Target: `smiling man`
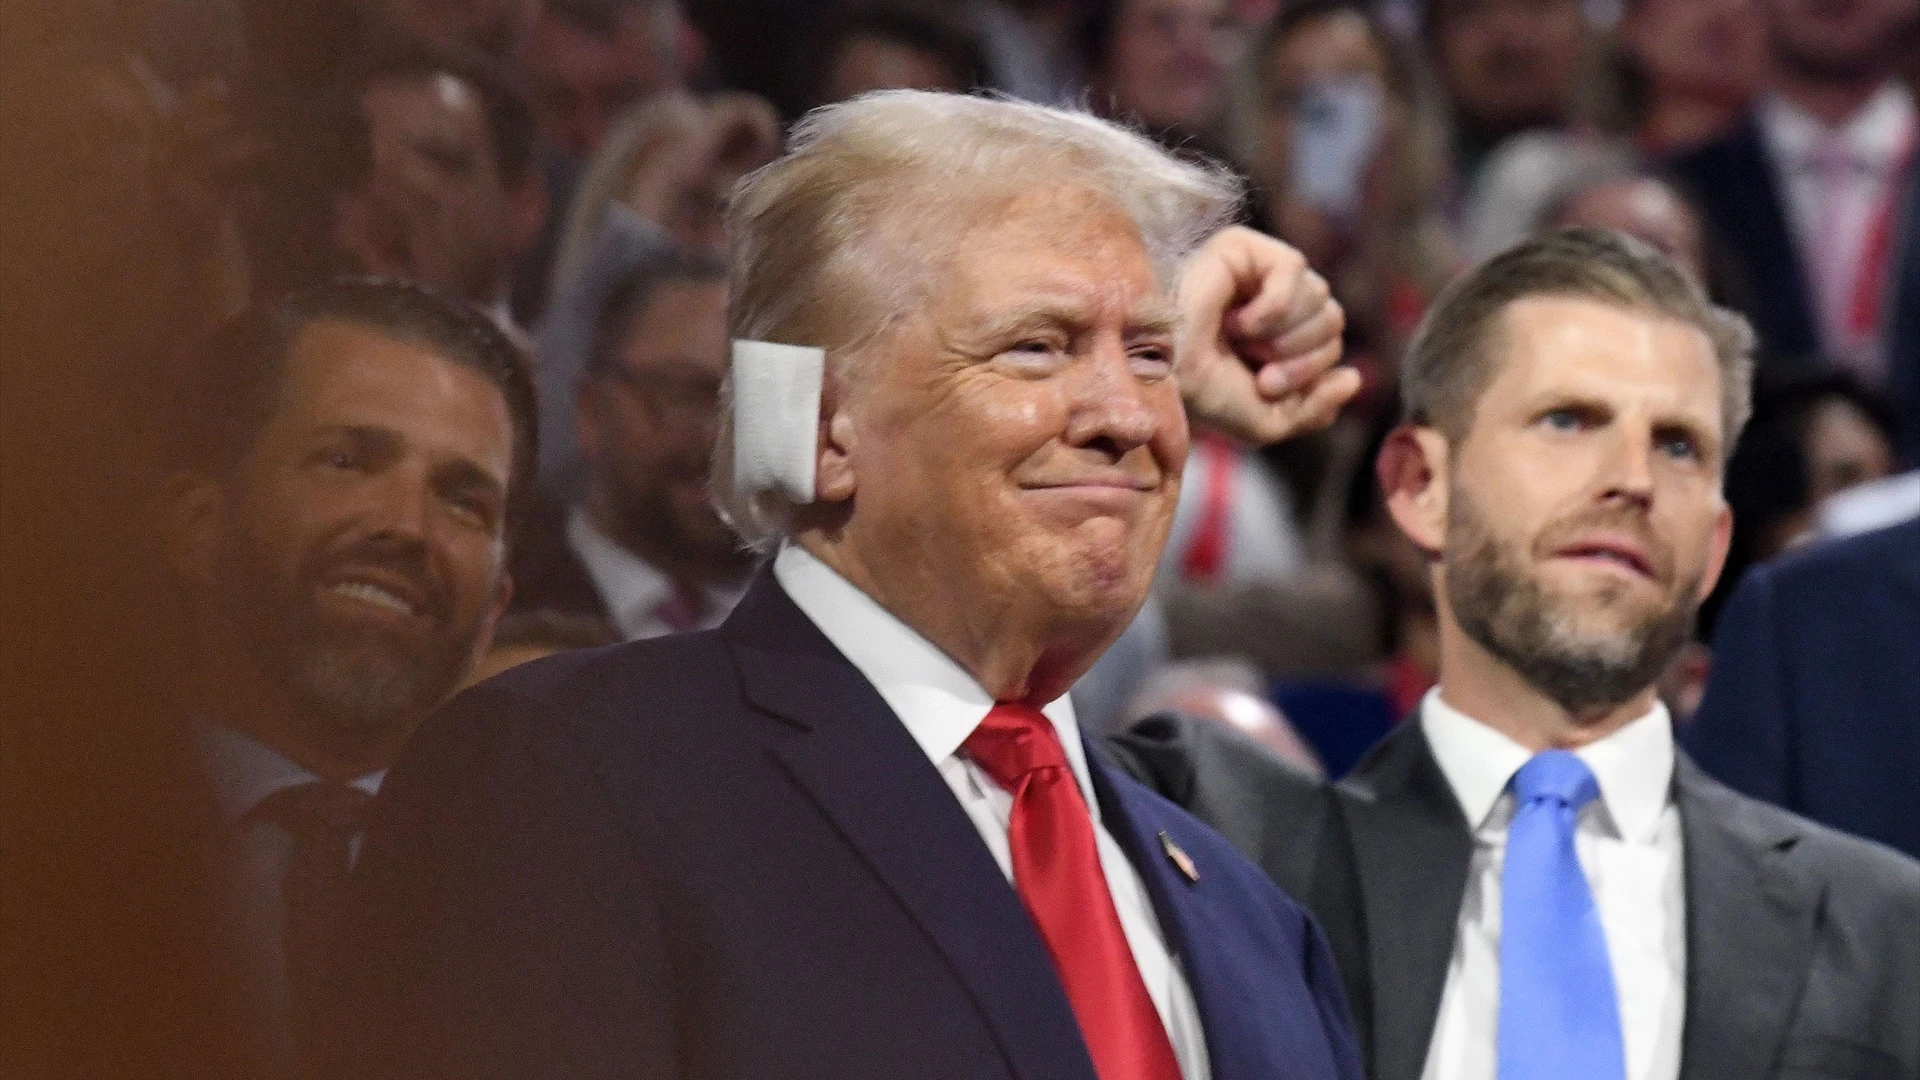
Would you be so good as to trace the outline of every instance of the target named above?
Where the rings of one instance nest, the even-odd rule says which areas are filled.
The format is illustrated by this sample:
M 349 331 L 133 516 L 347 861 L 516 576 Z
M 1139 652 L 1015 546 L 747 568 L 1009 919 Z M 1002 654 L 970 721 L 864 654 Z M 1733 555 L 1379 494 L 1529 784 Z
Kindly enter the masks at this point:
M 1327 923 L 1376 1080 L 1702 1080 L 1799 1076 L 1920 1077 L 1920 954 L 1910 929 L 1920 910 L 1920 864 L 1737 795 L 1704 776 L 1679 751 L 1654 683 L 1686 638 L 1725 557 L 1731 517 L 1721 493 L 1722 464 L 1747 415 L 1751 333 L 1648 247 L 1614 233 L 1575 229 L 1531 241 L 1482 265 L 1442 295 L 1410 349 L 1402 375 L 1409 421 L 1387 440 L 1378 469 L 1395 522 L 1428 557 L 1440 631 L 1440 680 L 1418 711 L 1335 788 L 1323 788 L 1218 737 L 1217 726 L 1161 720 L 1133 732 L 1127 747 L 1166 788 L 1185 760 L 1223 762 L 1180 794 L 1207 819 L 1220 820 Z M 1233 826 L 1208 808 L 1239 807 Z
M 774 556 L 720 628 L 531 663 L 459 697 L 421 735 L 391 780 L 359 870 L 369 909 L 360 1061 L 344 1074 L 366 1077 L 928 1080 L 1330 1080 L 1359 1072 L 1331 961 L 1310 919 L 1210 831 L 1104 764 L 1083 742 L 1067 689 L 1122 632 L 1145 599 L 1177 499 L 1190 408 L 1216 421 L 1245 407 L 1266 439 L 1327 422 L 1356 386 L 1351 372 L 1330 371 L 1342 317 L 1293 251 L 1240 229 L 1215 234 L 1236 204 L 1234 185 L 1087 115 L 1009 102 L 901 90 L 814 112 L 786 154 L 735 196 L 729 323 L 735 337 L 825 349 L 821 407 L 789 419 L 815 436 L 811 498 L 736 478 L 731 431 L 769 418 L 723 411 L 714 486 L 735 525 Z
M 191 452 L 167 489 L 175 570 L 187 599 L 197 669 L 189 681 L 204 759 L 226 826 L 215 847 L 226 932 L 252 1014 L 237 1025 L 257 1042 L 251 1076 L 312 1076 L 317 1048 L 332 1043 L 327 1025 L 350 852 L 385 770 L 415 726 L 456 687 L 482 651 L 511 588 L 504 573 L 505 523 L 516 486 L 532 479 L 532 388 L 515 347 L 482 315 L 410 284 L 345 278 L 239 316 L 199 355 L 182 424 Z

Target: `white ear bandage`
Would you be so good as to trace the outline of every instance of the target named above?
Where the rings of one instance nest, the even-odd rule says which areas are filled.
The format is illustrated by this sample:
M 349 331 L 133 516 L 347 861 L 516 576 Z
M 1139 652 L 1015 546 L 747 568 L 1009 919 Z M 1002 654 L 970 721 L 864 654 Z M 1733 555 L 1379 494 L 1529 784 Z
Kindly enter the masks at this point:
M 796 505 L 814 502 L 816 455 L 825 358 L 825 349 L 755 341 L 733 340 L 731 350 L 733 478 L 736 491 L 751 494 L 778 492 Z

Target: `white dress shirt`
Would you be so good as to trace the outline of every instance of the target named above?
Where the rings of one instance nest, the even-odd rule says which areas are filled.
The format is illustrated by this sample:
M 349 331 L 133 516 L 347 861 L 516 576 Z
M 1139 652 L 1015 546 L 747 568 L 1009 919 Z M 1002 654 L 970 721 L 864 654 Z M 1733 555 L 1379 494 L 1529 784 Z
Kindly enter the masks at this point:
M 945 653 L 804 549 L 788 544 L 776 557 L 773 574 L 792 600 L 872 685 L 944 778 L 1010 882 L 1013 876 L 1009 837 L 1012 797 L 961 751 L 961 746 L 996 703 L 978 682 Z M 1102 823 L 1071 701 L 1065 694 L 1041 708 L 1055 728 L 1092 817 L 1099 860 L 1135 962 L 1167 1031 L 1184 1080 L 1209 1080 L 1210 1069 L 1197 1005 L 1182 971 L 1169 950 L 1141 880 L 1127 856 Z
M 1601 796 L 1580 812 L 1574 844 L 1598 908 L 1618 996 L 1627 1080 L 1674 1080 L 1678 1077 L 1685 1006 L 1685 909 L 1681 823 L 1670 789 L 1675 755 L 1670 717 L 1658 703 L 1650 713 L 1575 753 L 1595 774 Z M 1494 1080 L 1496 1074 L 1502 867 L 1507 830 L 1515 809 L 1508 781 L 1532 755 L 1525 747 L 1444 703 L 1437 687 L 1422 701 L 1421 722 L 1437 760 L 1474 831 L 1474 850 L 1437 1022 L 1423 1074 L 1424 1080 Z
M 1886 281 L 1862 281 L 1868 235 L 1890 201 L 1900 199 L 1917 118 L 1913 94 L 1897 80 L 1891 80 L 1843 124 L 1832 128 L 1778 94 L 1765 97 L 1758 108 L 1759 125 L 1777 176 L 1782 179 L 1785 215 L 1807 276 L 1822 345 L 1833 359 L 1873 386 L 1885 381 L 1885 365 L 1876 334 L 1859 339 L 1846 329 L 1846 311 L 1859 288 L 1886 288 Z M 1883 277 L 1891 272 L 1895 250 L 1879 270 Z
M 664 573 L 595 528 L 582 508 L 571 508 L 566 525 L 567 540 L 587 572 L 619 631 L 630 641 L 669 635 L 679 630 L 658 617 L 659 608 L 674 596 L 674 584 Z M 736 605 L 744 590 L 743 586 L 727 587 L 711 586 L 702 590 L 706 601 L 695 629 L 704 630 L 718 626 Z

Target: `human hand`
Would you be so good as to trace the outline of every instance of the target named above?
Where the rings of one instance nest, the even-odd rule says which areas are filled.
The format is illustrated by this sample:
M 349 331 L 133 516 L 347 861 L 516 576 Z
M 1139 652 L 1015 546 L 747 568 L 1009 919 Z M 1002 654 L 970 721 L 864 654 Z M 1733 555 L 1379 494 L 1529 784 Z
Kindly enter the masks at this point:
M 1325 282 L 1293 247 L 1238 225 L 1213 236 L 1186 264 L 1177 288 L 1182 320 L 1178 367 L 1181 392 L 1192 418 L 1250 443 L 1264 445 L 1326 428 L 1361 387 L 1360 373 L 1338 365 L 1346 316 Z

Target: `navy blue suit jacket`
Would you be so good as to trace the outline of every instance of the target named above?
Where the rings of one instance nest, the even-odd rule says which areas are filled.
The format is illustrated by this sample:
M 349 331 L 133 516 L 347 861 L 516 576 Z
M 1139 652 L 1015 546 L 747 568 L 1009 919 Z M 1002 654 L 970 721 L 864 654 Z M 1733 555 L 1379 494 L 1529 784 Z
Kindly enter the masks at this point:
M 520 668 L 463 694 L 422 731 L 387 780 L 357 868 L 362 923 L 350 1075 L 475 1080 L 638 1078 L 1096 1080 L 1079 1028 L 1034 925 L 951 790 L 872 687 L 764 573 L 720 630 L 555 657 Z M 1089 753 L 1104 821 L 1136 866 L 1198 1002 L 1216 1080 L 1357 1080 L 1361 1069 L 1331 955 L 1315 922 L 1215 833 Z M 1199 879 L 1190 882 L 1165 852 L 1162 836 L 1189 854 Z
M 1711 677 L 1701 709 L 1683 739 L 1700 766 L 1733 788 L 1824 823 L 1920 856 L 1920 520 L 1833 542 L 1756 567 L 1744 578 L 1718 620 Z

